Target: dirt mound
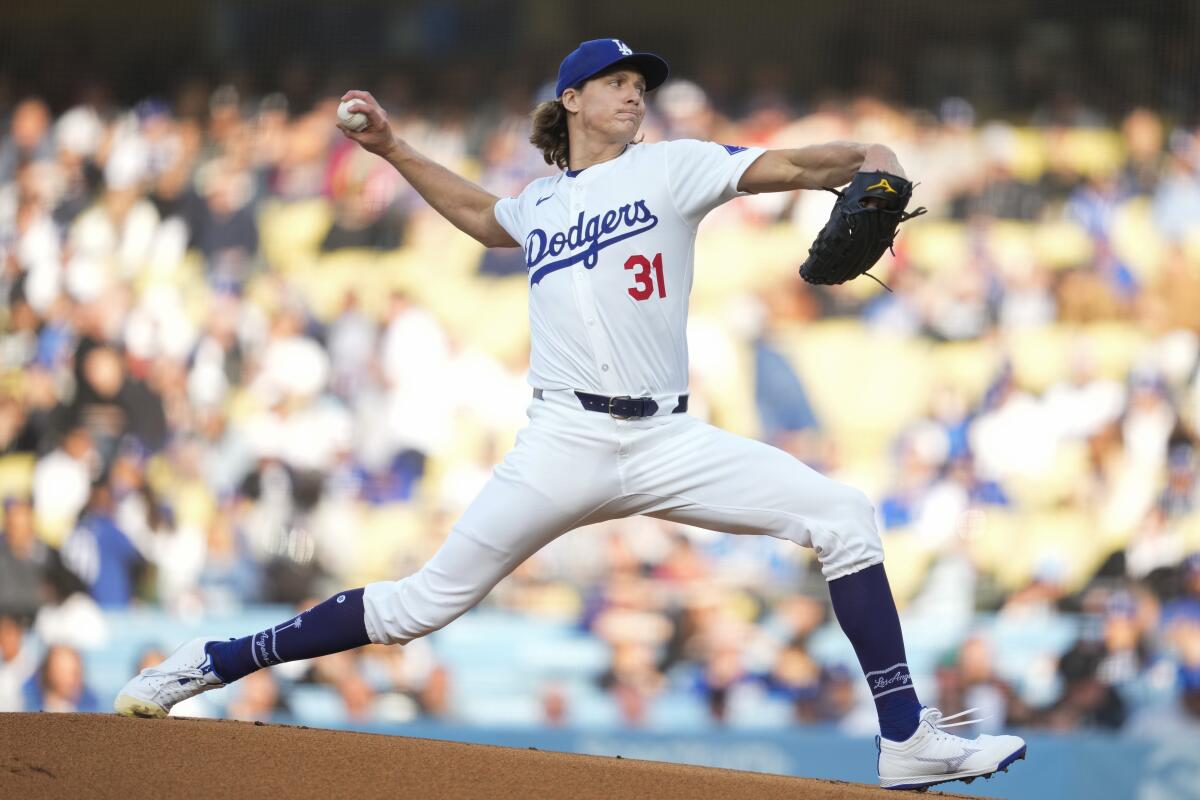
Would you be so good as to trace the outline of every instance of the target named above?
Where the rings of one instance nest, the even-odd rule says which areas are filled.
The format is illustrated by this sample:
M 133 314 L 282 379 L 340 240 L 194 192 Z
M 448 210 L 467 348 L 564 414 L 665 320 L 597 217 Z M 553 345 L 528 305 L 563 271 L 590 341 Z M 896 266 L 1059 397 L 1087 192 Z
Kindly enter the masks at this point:
M 404 798 L 408 800 L 454 800 L 461 798 L 567 798 L 573 800 L 643 798 L 658 800 L 846 799 L 915 797 L 911 792 L 888 792 L 868 786 L 616 758 L 596 757 L 287 726 L 194 719 L 138 720 L 91 714 L 0 714 L 0 798 L 118 798 L 122 800 L 244 797 L 333 798 Z

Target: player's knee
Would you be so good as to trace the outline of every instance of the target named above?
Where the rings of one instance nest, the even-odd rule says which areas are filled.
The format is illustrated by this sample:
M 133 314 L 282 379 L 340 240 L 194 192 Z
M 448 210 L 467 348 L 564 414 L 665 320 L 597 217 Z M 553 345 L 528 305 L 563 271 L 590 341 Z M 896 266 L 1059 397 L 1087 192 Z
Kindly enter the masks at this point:
M 478 601 L 475 597 L 466 592 L 440 590 L 430 579 L 425 569 L 401 580 L 370 584 L 364 594 L 364 602 L 368 631 L 374 642 L 390 644 L 402 644 L 441 629 L 459 617 Z
M 829 532 L 819 544 L 818 548 L 825 576 L 831 578 L 853 573 L 872 565 L 883 561 L 883 548 L 876 524 L 874 506 L 865 493 L 854 487 L 838 484 L 830 506 L 830 516 L 827 522 Z

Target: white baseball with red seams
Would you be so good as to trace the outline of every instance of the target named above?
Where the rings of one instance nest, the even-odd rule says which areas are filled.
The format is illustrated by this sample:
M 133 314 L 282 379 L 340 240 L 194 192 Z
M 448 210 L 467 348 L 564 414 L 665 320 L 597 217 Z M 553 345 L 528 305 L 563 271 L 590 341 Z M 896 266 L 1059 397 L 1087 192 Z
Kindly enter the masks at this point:
M 427 565 L 402 580 L 369 584 L 363 593 L 368 636 L 378 643 L 403 643 L 443 627 L 481 600 L 500 580 L 541 547 L 577 526 L 640 514 L 730 533 L 766 534 L 814 548 L 829 581 L 883 561 L 872 505 L 861 491 L 822 476 L 782 450 L 723 431 L 675 410 L 689 380 L 686 329 L 697 225 L 710 210 L 736 196 L 740 177 L 764 151 L 690 140 L 652 144 L 631 144 L 616 159 L 532 182 L 518 197 L 499 200 L 495 219 L 524 248 L 530 286 L 531 384 L 541 392 L 529 405 L 529 421 L 510 452 Z M 610 396 L 652 397 L 659 406 L 653 417 L 621 419 L 583 409 L 574 391 Z
M 346 128 L 352 131 L 361 131 L 367 127 L 369 123 L 369 117 L 364 113 L 350 110 L 351 105 L 356 105 L 356 101 L 343 101 L 338 105 L 337 114 L 338 118 Z

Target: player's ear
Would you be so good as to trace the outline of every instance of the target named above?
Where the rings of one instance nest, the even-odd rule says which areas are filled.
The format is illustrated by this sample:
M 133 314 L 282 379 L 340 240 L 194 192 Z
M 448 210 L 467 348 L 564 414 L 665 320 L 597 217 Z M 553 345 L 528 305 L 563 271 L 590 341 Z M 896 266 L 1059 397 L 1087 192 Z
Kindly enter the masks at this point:
M 580 106 L 579 89 L 573 87 L 569 87 L 562 93 L 561 101 L 565 109 L 570 112 L 578 112 Z

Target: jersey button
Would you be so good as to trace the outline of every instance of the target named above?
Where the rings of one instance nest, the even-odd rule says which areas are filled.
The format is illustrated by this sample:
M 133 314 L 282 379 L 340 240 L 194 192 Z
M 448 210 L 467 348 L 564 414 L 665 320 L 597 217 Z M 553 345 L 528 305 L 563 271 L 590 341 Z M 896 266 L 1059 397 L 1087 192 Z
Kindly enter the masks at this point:
M 590 318 L 586 321 L 589 326 L 593 326 L 595 324 L 595 320 L 594 318 Z
M 609 365 L 607 364 L 602 364 L 601 367 L 602 371 L 607 372 L 609 369 Z

